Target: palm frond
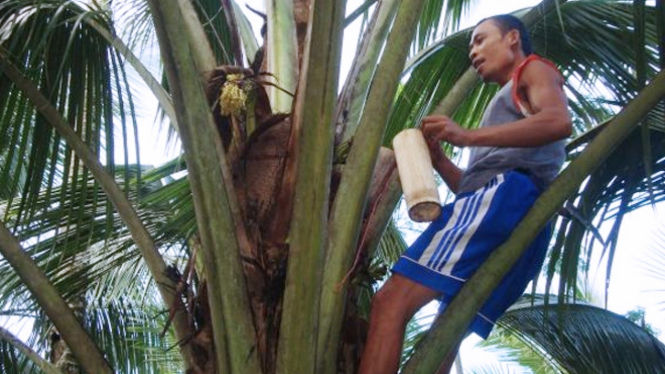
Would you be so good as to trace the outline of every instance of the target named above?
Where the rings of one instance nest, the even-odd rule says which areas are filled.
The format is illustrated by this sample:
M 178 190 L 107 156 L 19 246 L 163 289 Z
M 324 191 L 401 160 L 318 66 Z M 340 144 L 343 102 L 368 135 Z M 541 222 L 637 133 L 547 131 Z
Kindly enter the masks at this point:
M 179 373 L 183 366 L 182 358 L 176 348 L 178 343 L 171 334 L 161 335 L 162 330 L 166 324 L 168 313 L 154 303 L 160 301 L 143 298 L 130 299 L 119 297 L 113 300 L 97 300 L 88 304 L 82 316 L 85 328 L 99 347 L 104 351 L 107 359 L 118 373 Z M 37 352 L 49 352 L 59 337 L 51 322 L 40 313 L 29 320 L 33 330 L 28 340 L 29 346 Z M 9 347 L 0 347 L 0 359 L 6 363 L 7 370 L 2 373 L 27 373 L 38 372 L 29 361 Z
M 117 150 L 124 150 L 124 164 L 128 162 L 127 144 L 129 128 L 137 125 L 132 120 L 132 106 L 123 104 L 132 100 L 126 85 L 123 67 L 105 40 L 82 19 L 91 18 L 99 25 L 109 25 L 108 16 L 103 9 L 86 6 L 73 2 L 35 0 L 31 1 L 5 1 L 0 6 L 0 29 L 3 35 L 2 46 L 6 51 L 6 58 L 21 70 L 23 75 L 31 80 L 61 113 L 93 152 L 103 159 L 109 171 L 113 171 Z M 80 161 L 50 127 L 44 117 L 37 115 L 34 107 L 11 82 L 3 79 L 2 92 L 8 99 L 0 110 L 0 133 L 7 134 L 0 145 L 0 153 L 6 162 L 0 165 L 0 189 L 9 200 L 9 207 L 18 206 L 18 213 L 13 219 L 17 222 L 28 220 L 35 213 L 39 192 L 44 189 L 50 194 L 55 186 L 64 184 L 72 188 L 86 190 L 86 186 L 73 184 L 78 175 L 89 173 L 80 167 Z
M 0 339 L 0 372 L 8 374 L 30 374 L 42 372 L 30 361 L 13 346 L 6 341 Z
M 119 298 L 114 301 L 108 302 L 99 302 L 88 307 L 86 314 L 87 327 L 93 338 L 103 350 L 117 372 L 126 373 L 140 372 L 145 373 L 176 373 L 181 371 L 183 366 L 182 358 L 176 348 L 177 343 L 172 335 L 168 334 L 162 338 L 160 333 L 166 324 L 168 314 L 148 302 L 137 300 L 131 301 Z
M 120 37 L 124 40 L 126 40 L 129 47 L 134 50 L 143 51 L 148 48 L 153 48 L 156 42 L 156 38 L 149 7 L 147 2 L 142 0 L 120 0 L 113 3 L 113 14 L 116 21 L 122 26 L 117 29 L 120 31 Z
M 660 224 L 656 230 L 655 230 L 652 241 L 649 247 L 650 250 L 645 258 L 639 260 L 642 270 L 647 277 L 653 279 L 655 285 L 661 285 L 665 284 L 665 276 L 662 270 L 665 268 L 665 228 Z M 662 310 L 665 310 L 665 288 L 659 288 L 656 286 L 646 291 L 654 293 L 662 296 L 654 298 L 661 301 L 657 303 L 662 305 Z
M 240 44 L 239 31 L 237 25 L 233 27 L 229 25 L 229 19 L 234 19 L 226 13 L 235 13 L 234 9 L 225 9 L 221 4 L 219 0 L 199 0 L 194 3 L 201 22 L 204 26 L 205 31 L 211 46 L 215 54 L 218 65 L 242 65 L 243 61 L 240 49 Z M 236 13 L 235 18 L 243 17 L 244 15 Z
M 467 366 L 463 366 L 464 373 L 471 374 L 515 374 L 523 372 L 514 366 L 507 365 L 501 362 L 491 362 L 475 363 L 475 362 Z
M 20 368 L 26 373 L 31 366 L 38 367 L 47 374 L 63 374 L 60 370 L 52 364 L 46 360 L 24 343 L 10 331 L 0 326 L 0 338 L 4 343 L 8 343 L 23 356 L 30 360 L 30 363 L 26 362 L 15 363 L 15 366 Z M 0 355 L 8 355 L 5 357 L 10 359 L 14 356 L 9 348 L 7 350 L 0 348 Z M 9 373 L 14 370 L 8 370 L 3 372 Z
M 406 249 L 407 245 L 399 231 L 395 221 L 391 220 L 379 244 L 375 257 L 379 261 L 388 266 L 392 266 L 398 259 Z
M 658 130 L 650 130 L 650 145 L 643 144 L 642 134 L 637 129 L 629 138 L 620 145 L 600 168 L 594 172 L 576 195 L 572 197 L 569 204 L 574 204 L 586 223 L 579 220 L 572 221 L 566 229 L 565 240 L 561 241 L 555 250 L 561 253 L 561 282 L 558 293 L 562 297 L 575 288 L 575 283 L 578 278 L 578 270 L 583 271 L 588 264 L 596 248 L 602 251 L 610 271 L 616 246 L 620 224 L 624 215 L 632 211 L 653 203 L 657 203 L 665 199 L 665 191 L 662 187 L 665 174 L 664 133 Z M 600 243 L 597 237 L 598 226 L 613 219 L 613 228 Z M 652 163 L 649 167 L 645 167 L 643 154 L 645 147 L 650 150 Z M 661 111 L 658 106 L 648 117 L 653 119 Z M 584 254 L 586 261 L 581 261 L 580 254 Z M 589 222 L 593 222 L 593 228 L 588 227 Z M 646 174 L 647 169 L 652 175 Z M 657 123 L 663 123 L 662 118 Z M 611 270 L 606 277 L 611 276 Z M 648 118 L 645 122 L 650 123 Z
M 232 1 L 233 9 L 237 24 L 238 24 L 238 30 L 243 46 L 247 60 L 246 62 L 251 66 L 256 60 L 256 54 L 259 47 L 251 25 L 247 17 L 236 1 Z
M 567 371 L 574 373 L 582 372 L 587 373 L 597 372 L 604 373 L 636 373 L 659 372 L 665 370 L 665 346 L 646 331 L 632 322 L 623 317 L 603 309 L 581 304 L 550 304 L 547 308 L 540 301 L 532 305 L 530 300 L 526 300 L 521 304 L 516 304 L 499 320 L 499 324 L 529 344 L 535 344 Z
M 430 0 L 425 6 L 421 17 L 413 47 L 412 48 L 416 53 L 430 45 L 435 41 L 443 36 L 446 36 L 459 30 L 461 20 L 466 15 L 478 4 L 478 0 Z
M 61 187 L 54 188 L 51 194 L 41 193 L 37 206 L 39 211 L 28 224 L 15 226 L 15 231 L 29 244 L 26 249 L 67 299 L 90 294 L 93 301 L 103 298 L 113 300 L 120 296 L 140 298 L 148 288 L 148 271 L 125 225 L 116 214 L 109 215 L 107 209 L 108 199 L 89 177 L 85 182 L 76 182 L 89 186 L 84 190 L 75 190 L 61 193 Z M 163 253 L 177 263 L 183 258 L 187 258 L 187 240 L 196 228 L 189 185 L 186 179 L 180 179 L 161 187 L 160 179 L 167 177 L 179 168 L 177 160 L 163 167 L 147 172 L 141 191 L 145 194 L 138 211 L 147 229 L 156 239 Z M 23 285 L 5 261 L 0 263 L 0 278 L 2 282 L 2 296 L 0 302 L 4 309 L 26 308 L 35 311 L 34 302 L 28 299 Z M 132 167 L 127 173 L 121 167 L 116 170 L 120 182 L 125 175 L 134 179 L 130 184 L 136 183 L 139 167 Z M 139 198 L 131 193 L 130 198 L 136 202 Z
M 368 319 L 370 311 L 371 301 L 377 289 L 388 277 L 390 268 L 397 260 L 406 249 L 407 245 L 404 241 L 394 220 L 391 220 L 381 238 L 377 249 L 371 258 L 369 264 L 366 268 L 362 268 L 360 274 L 356 274 L 353 281 L 356 288 L 356 302 L 359 315 L 364 318 Z
M 533 344 L 529 341 L 522 339 L 509 328 L 506 327 L 500 320 L 497 324 L 487 340 L 480 342 L 479 345 L 483 350 L 498 351 L 501 353 L 499 357 L 501 361 L 513 363 L 513 362 L 525 367 L 530 368 L 533 373 L 563 373 L 562 369 L 552 357 L 545 351 L 538 346 Z M 516 304 L 527 308 L 533 306 L 526 300 L 538 300 L 544 303 L 544 300 L 537 294 L 527 297 L 523 297 L 521 304 L 519 300 Z

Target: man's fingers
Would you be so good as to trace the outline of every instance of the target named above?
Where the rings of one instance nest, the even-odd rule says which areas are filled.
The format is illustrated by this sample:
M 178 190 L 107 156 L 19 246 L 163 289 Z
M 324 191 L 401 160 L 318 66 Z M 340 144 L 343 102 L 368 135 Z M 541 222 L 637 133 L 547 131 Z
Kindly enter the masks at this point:
M 429 115 L 431 116 L 424 117 L 422 120 L 423 123 L 428 123 L 440 121 L 449 119 L 450 118 L 444 115 Z
M 427 122 L 423 121 L 422 124 L 422 129 L 424 136 L 432 138 L 440 136 L 443 131 L 445 133 L 446 123 L 441 121 L 431 121 Z

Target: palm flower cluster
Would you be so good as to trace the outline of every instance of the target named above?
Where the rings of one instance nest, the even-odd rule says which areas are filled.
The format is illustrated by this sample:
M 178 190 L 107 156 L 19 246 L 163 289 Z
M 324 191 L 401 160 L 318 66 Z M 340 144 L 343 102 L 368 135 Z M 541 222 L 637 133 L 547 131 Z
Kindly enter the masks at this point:
M 231 115 L 238 116 L 243 109 L 244 111 L 247 98 L 247 95 L 242 86 L 244 75 L 242 74 L 228 74 L 226 77 L 226 81 L 222 86 L 219 97 L 220 103 L 220 111 L 223 116 L 227 116 Z

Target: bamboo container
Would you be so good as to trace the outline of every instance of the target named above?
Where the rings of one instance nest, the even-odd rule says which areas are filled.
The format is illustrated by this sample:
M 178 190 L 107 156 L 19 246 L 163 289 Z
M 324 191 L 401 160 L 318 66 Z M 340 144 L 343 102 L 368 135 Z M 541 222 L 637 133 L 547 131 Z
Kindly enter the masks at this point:
M 409 216 L 413 221 L 422 222 L 432 221 L 440 215 L 441 209 L 440 201 L 434 176 L 431 159 L 428 148 L 422 133 L 419 129 L 406 129 L 397 134 L 393 140 L 393 145 L 401 186 L 406 199 Z

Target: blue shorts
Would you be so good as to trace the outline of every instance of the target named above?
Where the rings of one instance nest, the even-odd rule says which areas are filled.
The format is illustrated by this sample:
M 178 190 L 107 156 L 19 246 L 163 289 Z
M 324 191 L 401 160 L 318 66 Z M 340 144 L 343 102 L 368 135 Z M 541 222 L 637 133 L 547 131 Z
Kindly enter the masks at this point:
M 401 257 L 393 268 L 394 272 L 442 293 L 442 309 L 449 303 L 463 285 L 492 252 L 508 239 L 513 230 L 540 195 L 540 191 L 527 175 L 515 170 L 499 175 L 478 190 L 458 195 L 454 202 L 443 207 L 440 217 L 434 221 L 430 225 Z M 493 292 L 472 322 L 469 329 L 485 339 L 489 335 L 496 320 L 520 297 L 530 281 L 539 273 L 547 250 L 551 232 L 550 224 L 542 231 Z

